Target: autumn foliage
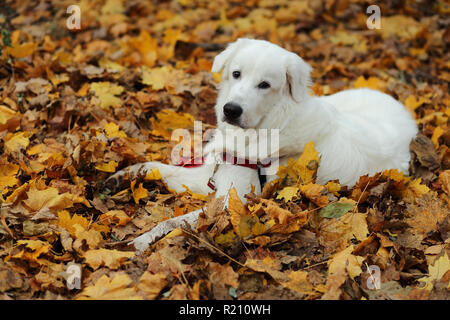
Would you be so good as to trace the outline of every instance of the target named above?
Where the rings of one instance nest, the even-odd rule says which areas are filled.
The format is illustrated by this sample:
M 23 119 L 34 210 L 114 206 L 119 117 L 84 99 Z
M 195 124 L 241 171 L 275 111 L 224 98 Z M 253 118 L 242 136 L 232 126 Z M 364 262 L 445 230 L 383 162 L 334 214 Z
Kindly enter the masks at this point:
M 240 2 L 185 0 L 161 1 L 81 0 L 81 30 L 66 29 L 68 1 L 45 1 L 8 1 L 0 10 L 0 259 L 0 299 L 430 299 L 448 299 L 450 286 L 450 142 L 449 125 L 450 107 L 449 6 L 443 1 L 383 1 L 381 7 L 381 29 L 369 30 L 366 25 L 368 2 L 354 0 L 244 1 Z M 191 192 L 176 194 L 164 185 L 158 170 L 124 183 L 117 194 L 105 188 L 105 178 L 120 169 L 142 161 L 168 161 L 174 142 L 170 139 L 174 128 L 193 129 L 194 120 L 203 120 L 203 130 L 215 127 L 214 107 L 220 75 L 210 73 L 213 58 L 230 42 L 242 36 L 269 40 L 299 54 L 314 67 L 311 94 L 326 95 L 348 88 L 369 87 L 386 92 L 405 104 L 419 125 L 420 133 L 411 145 L 410 177 L 392 169 L 362 178 L 351 190 L 332 180 L 323 186 L 313 181 L 321 159 L 310 142 L 301 156 L 278 170 L 279 179 L 265 185 L 262 196 L 249 194 L 247 204 L 243 204 L 232 189 L 229 195 L 230 207 L 224 211 L 221 200 Z M 176 229 L 139 256 L 128 242 L 167 219 L 207 206 L 195 229 Z M 66 283 L 68 264 L 78 264 L 82 269 L 81 287 L 70 290 Z M 381 279 L 378 291 L 371 288 L 370 266 L 379 266 Z

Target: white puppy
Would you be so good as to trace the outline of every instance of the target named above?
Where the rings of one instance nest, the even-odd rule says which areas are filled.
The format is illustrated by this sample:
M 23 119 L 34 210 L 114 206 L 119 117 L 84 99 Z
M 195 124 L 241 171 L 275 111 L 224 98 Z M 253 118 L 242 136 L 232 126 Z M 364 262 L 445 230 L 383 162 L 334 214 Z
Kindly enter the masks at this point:
M 249 154 L 248 158 L 261 160 L 265 157 L 269 158 L 278 153 L 281 163 L 285 163 L 289 157 L 297 158 L 307 142 L 314 141 L 316 150 L 320 153 L 321 158 L 317 176 L 318 183 L 325 183 L 330 180 L 339 179 L 341 184 L 351 186 L 357 182 L 360 176 L 394 168 L 407 173 L 410 159 L 409 145 L 418 130 L 414 120 L 401 104 L 390 96 L 378 91 L 367 89 L 354 89 L 323 97 L 312 97 L 306 92 L 310 81 L 311 67 L 297 55 L 269 42 L 261 40 L 239 39 L 216 57 L 212 69 L 213 73 L 222 71 L 222 80 L 216 107 L 217 120 L 219 130 L 237 126 L 246 129 L 260 129 L 279 130 L 279 147 L 265 155 L 259 149 L 257 154 Z M 232 144 L 213 143 L 206 149 L 217 152 L 236 152 L 238 157 L 244 157 L 247 150 L 232 150 Z
M 221 139 L 215 139 L 205 147 L 206 154 L 212 155 L 225 153 L 257 161 L 263 161 L 278 155 L 282 165 L 290 158 L 298 158 L 307 142 L 313 141 L 321 158 L 316 180 L 323 184 L 330 180 L 338 179 L 342 185 L 353 186 L 360 176 L 394 168 L 407 173 L 410 159 L 409 144 L 418 131 L 414 120 L 400 103 L 388 95 L 374 90 L 366 89 L 347 90 L 326 97 L 313 97 L 308 94 L 311 67 L 297 55 L 269 42 L 261 40 L 240 39 L 230 45 L 214 59 L 212 72 L 223 72 L 216 107 L 218 130 L 251 130 L 258 129 L 279 130 L 279 145 L 266 151 L 255 148 L 236 148 L 235 143 L 223 143 Z M 212 164 L 190 169 L 170 166 L 153 162 L 131 166 L 128 171 L 134 174 L 140 170 L 146 171 L 157 166 L 169 188 L 182 192 L 181 184 L 185 184 L 193 191 L 205 194 L 211 191 L 207 186 L 208 178 L 214 175 L 218 196 L 226 194 L 231 185 L 238 188 L 238 195 L 243 199 L 244 194 L 250 191 L 250 184 L 256 186 L 256 192 L 260 191 L 258 177 L 253 169 L 232 165 L 223 165 L 215 172 L 216 165 Z M 143 249 L 156 238 L 173 229 L 171 220 L 164 222 L 159 231 L 154 229 L 134 241 L 135 246 Z M 175 221 L 185 220 L 193 226 L 199 213 L 194 212 L 184 217 L 178 217 Z M 112 177 L 124 175 L 122 170 Z M 258 136 L 256 140 L 264 140 L 264 136 Z M 276 178 L 273 174 L 268 180 Z M 250 139 L 250 145 L 256 141 Z M 175 227 L 182 224 L 175 223 Z

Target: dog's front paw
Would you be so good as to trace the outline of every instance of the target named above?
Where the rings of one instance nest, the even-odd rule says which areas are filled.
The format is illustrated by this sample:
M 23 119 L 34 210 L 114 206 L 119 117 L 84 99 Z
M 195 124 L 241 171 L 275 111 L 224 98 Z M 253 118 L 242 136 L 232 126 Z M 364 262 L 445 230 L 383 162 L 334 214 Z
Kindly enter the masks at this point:
M 103 188 L 103 190 L 105 193 L 114 194 L 120 191 L 120 188 L 124 181 L 123 176 L 124 175 L 118 174 L 114 174 L 114 175 L 108 178 L 105 182 Z

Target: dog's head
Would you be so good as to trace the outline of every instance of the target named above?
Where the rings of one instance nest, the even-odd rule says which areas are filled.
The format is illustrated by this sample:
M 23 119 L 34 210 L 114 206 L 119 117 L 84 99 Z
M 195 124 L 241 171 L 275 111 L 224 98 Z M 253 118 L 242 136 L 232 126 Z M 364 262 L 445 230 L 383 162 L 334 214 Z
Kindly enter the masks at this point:
M 306 96 L 310 78 L 311 67 L 299 56 L 267 41 L 247 39 L 240 39 L 232 43 L 213 60 L 212 72 L 222 72 L 222 80 L 216 107 L 219 127 L 225 123 L 244 128 L 264 128 L 266 120 L 282 112 L 277 108 L 282 108 L 287 99 L 291 99 L 299 105 Z

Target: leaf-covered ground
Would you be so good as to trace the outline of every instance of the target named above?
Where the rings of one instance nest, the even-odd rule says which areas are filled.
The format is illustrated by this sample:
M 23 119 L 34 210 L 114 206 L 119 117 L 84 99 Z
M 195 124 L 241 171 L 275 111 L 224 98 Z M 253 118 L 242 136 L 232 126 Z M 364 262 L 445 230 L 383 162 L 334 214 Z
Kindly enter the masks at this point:
M 443 1 L 382 1 L 381 6 L 381 30 L 368 30 L 366 9 L 372 2 L 349 0 L 309 0 L 295 1 L 249 0 L 240 2 L 187 0 L 159 1 L 81 0 L 81 31 L 69 31 L 66 27 L 68 1 L 23 1 L 7 1 L 0 9 L 1 40 L 0 73 L 0 299 L 373 299 L 449 299 L 450 273 L 450 201 L 450 138 L 449 129 L 450 31 L 449 6 Z M 133 163 L 154 160 L 167 162 L 173 143 L 169 142 L 173 128 L 192 128 L 194 119 L 204 121 L 203 130 L 214 126 L 214 105 L 220 76 L 210 72 L 213 57 L 230 42 L 242 36 L 269 40 L 301 55 L 314 68 L 312 92 L 320 96 L 348 88 L 369 87 L 384 91 L 404 103 L 417 120 L 421 133 L 412 144 L 411 177 L 392 170 L 362 178 L 350 191 L 335 181 L 324 186 L 308 182 L 315 175 L 310 162 L 318 160 L 312 144 L 306 147 L 303 156 L 279 171 L 280 179 L 266 186 L 262 198 L 250 194 L 244 206 L 231 191 L 229 211 L 224 212 L 216 199 L 191 193 L 172 194 L 155 173 L 126 183 L 118 194 L 110 194 L 103 183 L 110 174 Z M 195 230 L 176 230 L 138 257 L 127 243 L 164 220 L 206 205 L 207 209 Z M 74 263 L 82 267 L 81 289 L 68 290 L 66 267 Z M 380 267 L 381 287 L 374 291 L 368 270 L 372 266 Z

